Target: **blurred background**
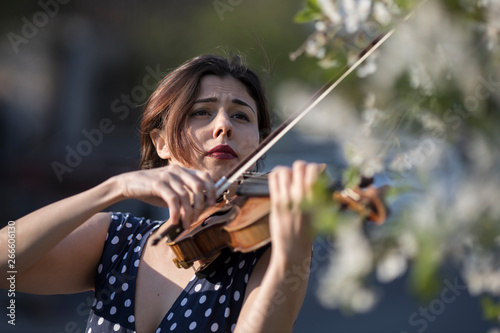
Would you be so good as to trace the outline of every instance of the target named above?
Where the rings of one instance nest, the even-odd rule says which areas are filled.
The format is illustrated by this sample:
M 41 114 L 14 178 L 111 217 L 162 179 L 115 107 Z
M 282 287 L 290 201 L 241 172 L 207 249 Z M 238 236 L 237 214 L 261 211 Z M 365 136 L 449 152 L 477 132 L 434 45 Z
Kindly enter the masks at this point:
M 138 128 L 142 105 L 153 90 L 155 83 L 167 72 L 193 56 L 210 53 L 224 55 L 234 51 L 244 54 L 250 67 L 260 74 L 265 84 L 276 123 L 298 108 L 339 69 L 334 67 L 320 66 L 311 58 L 300 56 L 293 62 L 289 55 L 298 50 L 318 26 L 294 23 L 294 16 L 306 6 L 303 0 L 246 1 L 242 0 L 188 1 L 119 1 L 43 0 L 23 1 L 3 3 L 0 14 L 0 151 L 3 161 L 0 165 L 2 226 L 36 209 L 87 189 L 116 174 L 137 169 L 140 154 Z M 439 294 L 421 303 L 409 290 L 405 272 L 387 284 L 371 277 L 378 295 L 382 295 L 378 305 L 360 313 L 329 307 L 318 298 L 329 266 L 330 254 L 335 252 L 335 245 L 322 237 L 316 245 L 315 258 L 308 293 L 294 332 L 485 332 L 495 324 L 484 319 L 477 297 L 470 296 L 466 288 L 453 289 L 448 285 L 463 286 L 462 278 L 453 266 L 447 268 L 448 278 L 440 280 L 441 288 L 451 288 L 456 298 L 444 304 Z M 333 132 L 342 128 L 346 136 L 356 137 L 358 128 L 347 126 L 351 119 L 338 96 L 354 87 L 352 82 L 320 106 L 319 116 L 312 116 L 277 145 L 266 157 L 264 169 L 268 170 L 278 164 L 290 165 L 296 159 L 325 162 L 332 177 L 338 177 L 350 162 L 344 156 L 343 142 Z M 16 293 L 16 326 L 8 325 L 5 314 L 0 320 L 0 332 L 84 332 L 92 296 L 91 292 L 75 295 L 39 296 Z M 165 211 L 131 200 L 115 205 L 109 209 L 163 220 Z M 8 303 L 7 292 L 3 290 L 0 295 L 3 312 Z M 360 93 L 349 91 L 348 98 L 360 98 Z

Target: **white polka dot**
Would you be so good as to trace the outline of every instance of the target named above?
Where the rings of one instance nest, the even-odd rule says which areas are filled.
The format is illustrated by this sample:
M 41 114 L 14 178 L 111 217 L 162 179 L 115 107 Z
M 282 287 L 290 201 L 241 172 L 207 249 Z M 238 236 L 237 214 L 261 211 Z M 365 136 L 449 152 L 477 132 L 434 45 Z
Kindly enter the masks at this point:
M 217 325 L 219 324 L 215 323 L 211 325 L 211 330 L 212 332 L 216 332 L 217 331 L 219 326 Z
M 122 285 L 122 290 L 125 291 L 127 290 L 129 286 L 127 285 L 129 284 L 125 283 Z
M 106 236 L 105 240 L 107 241 L 108 237 L 109 237 L 109 233 L 107 233 Z
M 113 292 L 110 297 L 111 300 L 113 300 L 116 294 L 116 292 Z
M 120 231 L 122 229 L 122 225 L 118 225 L 118 228 L 117 226 L 116 231 Z
M 161 332 L 161 328 L 159 328 L 154 332 L 156 333 L 160 333 Z
M 235 291 L 233 296 L 235 301 L 238 301 L 240 298 L 240 293 L 239 291 Z
M 97 308 L 98 310 L 102 308 L 103 306 L 103 302 L 101 301 L 99 301 L 96 306 L 96 310 Z
M 132 323 L 136 320 L 135 319 L 134 315 L 130 315 L 128 318 L 128 322 Z
M 90 327 L 87 332 L 87 333 L 91 333 L 92 331 L 92 329 Z
M 123 256 L 123 259 L 126 259 L 128 255 L 128 252 L 124 254 L 126 255 Z
M 252 265 L 256 265 L 255 264 L 257 260 L 255 257 L 252 263 Z
M 247 283 L 248 283 L 249 278 L 249 274 L 247 274 L 249 273 L 245 274 L 244 278 L 244 282 Z
M 195 276 L 194 274 L 190 280 L 190 282 L 194 280 L 196 278 L 196 274 Z
M 130 307 L 131 305 L 131 301 L 132 300 L 128 299 L 124 302 L 124 306 L 126 307 Z
M 189 326 L 190 331 L 191 330 L 194 330 L 196 328 L 197 324 L 196 322 L 192 322 Z
M 210 278 L 214 276 L 216 272 L 217 271 L 212 271 L 214 272 L 211 272 L 209 276 Z
M 118 255 L 116 254 L 112 256 L 111 261 L 111 262 L 115 262 L 118 257 Z
M 97 302 L 97 300 L 95 297 L 94 300 L 92 307 L 96 306 Z
M 175 323 L 173 323 L 170 327 L 170 331 L 172 331 L 176 328 L 177 324 Z
M 109 279 L 109 283 L 112 284 L 114 284 L 116 280 L 116 277 L 115 276 L 111 276 Z
M 227 307 L 225 310 L 224 317 L 227 318 L 229 317 L 230 313 L 230 308 Z
M 134 262 L 134 266 L 136 267 L 140 266 L 139 265 L 140 260 L 138 259 Z
M 141 240 L 142 238 L 142 234 L 138 234 L 136 237 L 137 240 Z
M 184 315 L 187 319 L 192 313 L 192 310 L 190 309 L 188 309 L 184 314 Z
M 122 274 L 126 272 L 127 268 L 124 264 L 124 266 L 122 268 L 121 272 Z
M 231 274 L 233 270 L 233 267 L 230 267 L 227 272 L 228 275 L 232 275 Z
M 187 298 L 184 298 L 181 302 L 181 304 L 179 305 L 184 306 L 187 302 L 188 301 Z
M 201 290 L 202 286 L 201 282 L 199 285 L 198 283 L 195 287 L 195 291 L 198 292 Z
M 225 295 L 221 295 L 219 299 L 219 302 L 220 304 L 224 303 L 224 302 L 226 298 L 226 296 Z
M 173 315 L 172 311 L 168 316 L 167 319 L 169 321 L 172 319 Z
M 98 273 L 101 273 L 103 268 L 103 266 L 101 263 L 98 267 Z
M 118 243 L 119 241 L 119 240 L 118 236 L 116 236 L 112 239 L 111 244 L 113 244 L 114 245 Z
M 110 313 L 112 315 L 114 315 L 117 311 L 117 309 L 114 305 L 112 308 L 111 306 Z
M 139 247 L 138 245 L 134 250 L 134 252 L 139 252 L 141 249 L 140 245 Z
M 233 282 L 233 278 L 232 277 L 230 283 L 226 286 L 226 290 L 228 290 L 231 286 Z
M 127 228 L 131 228 L 132 226 L 132 224 L 127 222 L 125 225 Z
M 116 331 L 120 330 L 120 328 L 121 328 L 119 324 L 116 324 L 113 326 L 113 330 Z
M 240 269 L 244 267 L 243 266 L 245 265 L 245 260 L 243 260 L 239 263 L 239 267 Z
M 221 284 L 219 281 L 216 285 L 215 283 L 214 290 L 218 290 L 221 286 Z
M 102 316 L 100 319 L 99 317 L 98 324 L 98 325 L 102 325 L 103 321 L 104 323 L 104 319 Z
M 206 310 L 205 313 L 205 317 L 209 317 L 211 315 L 212 309 L 210 308 Z
M 231 332 L 235 332 L 234 331 L 236 324 L 235 322 L 231 327 Z
M 199 300 L 199 303 L 202 304 L 206 301 L 207 298 L 206 295 L 202 295 Z
M 226 260 L 224 262 L 224 264 L 226 264 L 230 262 L 231 258 L 232 257 L 230 257 L 226 258 Z

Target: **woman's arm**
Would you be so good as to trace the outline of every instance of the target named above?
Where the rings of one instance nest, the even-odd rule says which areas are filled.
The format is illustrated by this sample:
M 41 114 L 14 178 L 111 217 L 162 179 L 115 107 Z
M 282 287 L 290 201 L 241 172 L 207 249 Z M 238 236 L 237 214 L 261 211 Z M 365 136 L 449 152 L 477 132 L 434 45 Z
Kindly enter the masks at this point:
M 189 192 L 207 193 L 208 201 L 213 200 L 215 193 L 212 182 L 208 174 L 175 166 L 168 166 L 163 168 L 131 172 L 113 177 L 94 188 L 44 207 L 15 221 L 16 254 L 15 258 L 16 280 L 16 288 L 20 291 L 35 293 L 62 293 L 84 291 L 93 288 L 95 270 L 102 252 L 106 232 L 109 225 L 110 215 L 106 213 L 97 213 L 109 206 L 124 199 L 133 198 L 161 206 L 169 207 L 176 220 L 180 218 L 187 222 L 200 212 L 202 208 L 191 206 Z M 10 270 L 7 265 L 8 261 L 7 243 L 8 239 L 8 228 L 4 227 L 0 232 L 0 248 L 6 249 L 0 252 L 0 268 L 3 274 L 0 284 L 0 288 L 8 289 L 6 272 Z
M 308 218 L 300 209 L 303 199 L 310 195 L 310 189 L 318 174 L 323 170 L 325 166 L 299 161 L 294 163 L 292 170 L 280 167 L 274 170 L 269 177 L 269 184 L 271 195 L 271 202 L 270 227 L 272 247 L 259 261 L 252 274 L 247 289 L 247 295 L 236 328 L 236 332 L 291 332 L 303 302 L 308 284 L 314 234 L 310 227 Z

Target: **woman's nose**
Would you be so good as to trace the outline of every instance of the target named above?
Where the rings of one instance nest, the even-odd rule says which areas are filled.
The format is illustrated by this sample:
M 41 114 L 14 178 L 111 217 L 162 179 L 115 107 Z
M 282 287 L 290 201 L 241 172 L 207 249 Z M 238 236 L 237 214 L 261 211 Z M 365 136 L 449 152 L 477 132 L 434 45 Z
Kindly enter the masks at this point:
M 225 111 L 221 110 L 222 111 L 219 111 L 215 119 L 215 123 L 213 137 L 216 138 L 222 135 L 226 135 L 229 139 L 232 135 L 232 125 L 231 121 L 229 117 Z

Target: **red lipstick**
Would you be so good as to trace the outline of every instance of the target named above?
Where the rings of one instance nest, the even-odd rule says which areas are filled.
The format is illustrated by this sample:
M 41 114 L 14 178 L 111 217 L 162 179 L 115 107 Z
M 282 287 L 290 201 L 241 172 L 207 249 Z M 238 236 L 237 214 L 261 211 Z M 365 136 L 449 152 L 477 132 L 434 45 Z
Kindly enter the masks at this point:
M 208 151 L 206 155 L 213 158 L 220 159 L 232 159 L 237 158 L 237 155 L 231 147 L 227 145 L 218 145 Z

